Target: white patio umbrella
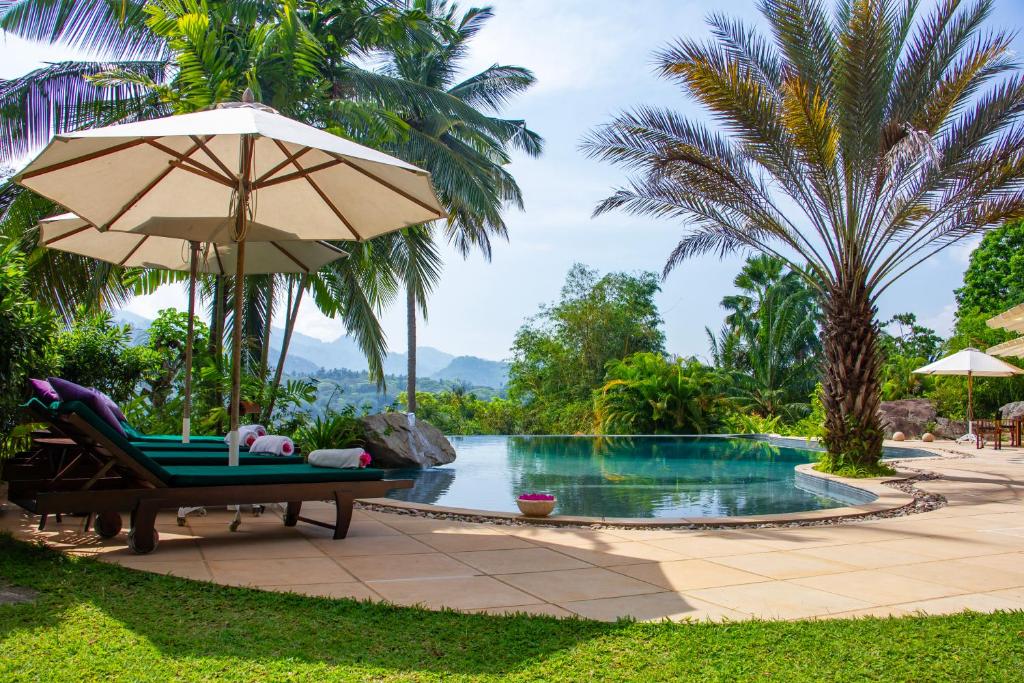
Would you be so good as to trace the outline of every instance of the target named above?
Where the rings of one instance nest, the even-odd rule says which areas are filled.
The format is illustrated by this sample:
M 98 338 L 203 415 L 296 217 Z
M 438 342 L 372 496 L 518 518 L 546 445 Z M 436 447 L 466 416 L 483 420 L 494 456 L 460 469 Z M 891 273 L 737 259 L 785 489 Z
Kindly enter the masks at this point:
M 917 374 L 938 375 L 955 375 L 968 376 L 968 433 L 964 438 L 970 438 L 973 434 L 971 423 L 973 419 L 973 378 L 977 376 L 988 377 L 1007 377 L 1019 374 L 1024 374 L 1024 371 L 999 359 L 973 348 L 968 348 L 912 371 Z
M 198 274 L 231 275 L 236 271 L 236 243 L 221 245 L 146 234 L 114 231 L 101 232 L 87 221 L 71 212 L 43 219 L 39 225 L 39 242 L 40 246 L 85 256 L 121 266 L 181 271 L 189 271 L 188 324 L 185 354 L 185 379 L 182 430 L 182 443 L 190 442 L 191 387 L 196 284 Z M 269 242 L 249 241 L 247 271 L 251 274 L 274 273 L 313 273 L 331 262 L 347 255 L 345 251 L 325 241 L 293 241 Z M 178 218 L 152 222 L 152 226 L 166 228 L 166 232 L 175 232 L 178 223 L 188 223 L 190 219 Z
M 252 102 L 249 92 L 243 102 L 223 104 L 205 111 L 58 135 L 14 180 L 20 184 L 66 207 L 100 229 L 168 235 L 154 223 L 176 218 L 190 218 L 173 236 L 200 242 L 222 242 L 224 236 L 237 243 L 234 320 L 241 321 L 247 240 L 364 240 L 400 228 L 446 216 L 434 194 L 427 172 L 393 157 L 282 116 L 270 108 Z M 241 325 L 235 324 L 233 339 L 230 464 L 238 462 Z

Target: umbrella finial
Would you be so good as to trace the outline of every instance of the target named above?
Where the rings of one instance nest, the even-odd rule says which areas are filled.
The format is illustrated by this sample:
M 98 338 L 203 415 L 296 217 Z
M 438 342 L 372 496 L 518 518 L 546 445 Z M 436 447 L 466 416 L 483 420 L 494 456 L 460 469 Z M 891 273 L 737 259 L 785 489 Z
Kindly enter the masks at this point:
M 250 104 L 254 103 L 255 99 L 254 94 L 251 88 L 247 87 L 243 93 L 241 100 L 243 103 Z

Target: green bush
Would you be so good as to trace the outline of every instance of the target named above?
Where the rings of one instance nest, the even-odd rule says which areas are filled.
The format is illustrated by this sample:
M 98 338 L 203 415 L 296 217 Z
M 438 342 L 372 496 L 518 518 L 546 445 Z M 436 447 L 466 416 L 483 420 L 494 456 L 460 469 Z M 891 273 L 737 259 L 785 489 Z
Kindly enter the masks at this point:
M 346 406 L 339 410 L 330 409 L 322 416 L 318 416 L 298 428 L 294 433 L 294 440 L 306 455 L 316 449 L 360 447 L 364 445 L 365 431 L 362 421 L 353 406 Z
M 49 343 L 56 331 L 57 321 L 51 313 L 32 299 L 27 290 L 23 258 L 12 243 L 0 247 L 0 350 L 0 451 L 4 453 L 19 446 L 10 439 L 19 420 L 17 408 L 28 394 L 27 379 L 32 376 L 48 376 L 56 361 Z

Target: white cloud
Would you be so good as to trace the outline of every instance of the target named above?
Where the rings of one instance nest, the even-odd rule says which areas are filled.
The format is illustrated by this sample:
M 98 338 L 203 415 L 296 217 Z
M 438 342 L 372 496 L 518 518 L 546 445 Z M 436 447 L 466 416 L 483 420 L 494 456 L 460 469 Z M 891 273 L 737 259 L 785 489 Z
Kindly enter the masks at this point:
M 969 264 L 971 255 L 980 244 L 982 237 L 973 237 L 962 241 L 950 247 L 956 261 L 966 266 Z
M 948 303 L 940 311 L 930 316 L 922 318 L 918 323 L 924 326 L 935 330 L 937 334 L 943 337 L 949 337 L 952 333 L 955 321 L 955 314 L 958 306 L 954 303 Z

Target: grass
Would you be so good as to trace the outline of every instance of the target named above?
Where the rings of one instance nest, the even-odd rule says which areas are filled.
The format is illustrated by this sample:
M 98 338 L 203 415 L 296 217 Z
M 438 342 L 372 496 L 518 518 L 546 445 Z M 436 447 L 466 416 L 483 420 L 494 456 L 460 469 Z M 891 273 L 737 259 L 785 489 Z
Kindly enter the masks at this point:
M 1018 680 L 1024 663 L 1024 612 L 888 619 L 678 624 L 604 623 L 525 616 L 503 617 L 436 612 L 346 600 L 322 599 L 226 587 L 140 572 L 87 559 L 73 558 L 0 535 L 0 581 L 40 591 L 36 603 L 0 606 L 0 681 L 162 681 L 569 680 L 733 680 L 762 679 L 786 681 L 907 680 Z

